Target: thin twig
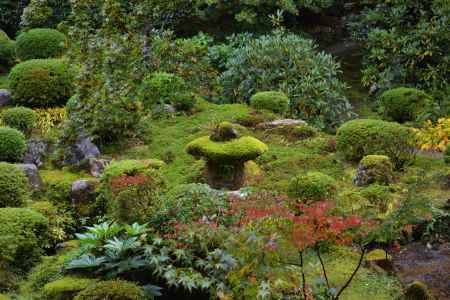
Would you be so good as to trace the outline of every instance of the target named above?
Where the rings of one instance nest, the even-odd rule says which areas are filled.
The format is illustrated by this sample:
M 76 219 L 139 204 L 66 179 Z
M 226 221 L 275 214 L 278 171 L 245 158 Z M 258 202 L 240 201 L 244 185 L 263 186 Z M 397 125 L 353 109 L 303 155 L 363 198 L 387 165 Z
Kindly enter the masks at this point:
M 299 252 L 300 256 L 300 263 L 302 278 L 302 290 L 304 299 L 307 299 L 306 288 L 306 282 L 304 270 L 303 265 L 303 252 L 301 251 Z
M 361 266 L 366 252 L 366 248 L 365 247 L 361 247 L 361 252 L 358 264 L 357 266 L 345 284 L 344 284 L 336 295 L 333 299 L 334 300 L 338 300 L 343 291 L 348 287 L 356 274 Z
M 326 283 L 328 289 L 330 289 L 330 286 L 328 278 L 325 267 L 324 263 L 321 256 L 319 247 L 316 247 L 316 253 L 319 259 L 322 269 L 323 273 Z

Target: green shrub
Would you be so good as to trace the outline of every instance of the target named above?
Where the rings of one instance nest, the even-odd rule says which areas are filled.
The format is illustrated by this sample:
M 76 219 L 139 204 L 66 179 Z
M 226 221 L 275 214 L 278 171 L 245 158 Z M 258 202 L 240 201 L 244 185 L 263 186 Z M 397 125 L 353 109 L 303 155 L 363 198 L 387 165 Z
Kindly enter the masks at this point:
M 37 114 L 31 109 L 24 107 L 15 107 L 6 110 L 2 112 L 2 120 L 5 125 L 9 127 L 14 128 L 21 131 L 26 135 L 30 134 L 32 130 L 36 125 L 37 118 Z
M 382 212 L 386 212 L 392 199 L 392 197 L 388 186 L 376 184 L 372 184 L 365 188 L 360 191 L 361 196 L 368 200 L 371 204 L 376 205 Z
M 27 61 L 19 64 L 14 67 L 9 75 L 10 88 L 13 100 L 17 105 L 21 105 L 29 107 L 45 107 L 59 105 L 65 105 L 66 101 L 71 97 L 74 89 L 74 71 L 65 60 L 59 59 L 38 59 Z
M 49 201 L 57 206 L 71 205 L 70 195 L 71 189 L 73 182 L 81 178 L 80 174 L 77 174 L 65 171 L 55 170 L 44 170 L 40 172 L 45 187 L 44 194 Z
M 139 222 L 144 223 L 154 212 L 155 208 L 160 200 L 165 184 L 164 180 L 159 169 L 165 163 L 154 160 L 144 161 L 130 160 L 114 161 L 109 164 L 102 175 L 100 183 L 99 194 L 97 202 L 102 207 L 116 220 L 123 223 Z
M 276 113 L 282 114 L 286 113 L 289 107 L 289 99 L 284 93 L 275 91 L 268 91 L 266 92 L 261 92 L 257 93 L 250 98 L 250 105 L 254 108 L 258 110 L 267 110 Z
M 116 279 L 117 280 L 102 281 L 88 287 L 78 294 L 73 300 L 102 300 L 106 299 L 113 300 L 142 300 L 146 299 L 145 294 L 142 288 L 135 284 L 127 281 Z
M 0 248 L 0 263 L 4 263 L 19 271 L 27 271 L 38 261 L 43 252 L 43 245 L 47 244 L 48 234 L 48 219 L 41 214 L 30 209 L 24 208 L 0 208 L 0 241 L 0 245 L 7 245 L 9 246 Z
M 429 118 L 432 111 L 433 100 L 429 95 L 422 91 L 412 88 L 407 88 L 402 87 L 398 88 L 392 89 L 383 93 L 380 98 L 380 110 L 386 119 L 402 123 L 410 121 L 423 121 Z
M 416 151 L 416 143 L 415 136 L 411 129 L 397 123 L 389 122 L 380 120 L 364 119 L 356 119 L 348 122 L 342 125 L 337 131 L 336 146 L 338 152 L 345 160 L 350 161 L 357 162 L 367 155 L 385 155 L 389 157 L 393 163 L 396 169 L 401 169 L 405 165 L 410 163 L 415 159 Z
M 0 207 L 18 207 L 23 206 L 25 202 L 29 199 L 28 184 L 28 180 L 23 171 L 16 167 L 15 165 L 6 163 L 0 162 Z
M 140 90 L 145 109 L 150 109 L 157 104 L 169 104 L 173 105 L 180 110 L 190 110 L 195 104 L 195 99 L 191 94 L 187 85 L 183 78 L 173 74 L 161 72 L 157 72 L 152 74 L 143 80 Z
M 0 161 L 16 162 L 21 160 L 27 148 L 27 146 L 24 134 L 17 130 L 12 128 L 6 127 L 0 127 Z
M 11 271 L 8 265 L 5 264 L 0 262 L 0 279 L 1 277 L 0 284 L 0 292 L 7 292 L 12 291 L 17 289 L 18 285 L 19 279 L 18 275 Z M 0 300 L 2 299 L 1 294 L 0 295 Z
M 290 180 L 288 188 L 288 195 L 293 198 L 299 199 L 303 202 L 319 201 L 332 199 L 336 196 L 336 192 L 337 188 L 336 181 L 331 177 L 327 175 L 320 172 L 309 172 L 306 174 L 299 175 Z
M 17 57 L 23 61 L 33 59 L 37 59 L 56 58 L 62 56 L 66 49 L 66 38 L 64 34 L 54 29 L 42 28 L 36 28 L 22 33 L 17 37 L 16 48 Z
M 444 161 L 446 164 L 450 164 L 450 142 L 447 146 L 445 151 L 444 152 Z
M 9 39 L 9 38 L 6 33 L 4 33 L 1 29 L 0 32 L 0 66 L 3 66 L 8 67 L 12 65 L 13 65 L 15 58 L 15 42 Z
M 81 291 L 85 289 L 94 284 L 96 280 L 87 278 L 82 278 L 67 276 L 52 282 L 45 284 L 43 288 L 43 293 L 48 300 L 63 300 L 72 299 Z
M 422 282 L 418 281 L 414 281 L 406 288 L 405 295 L 405 299 L 408 300 L 429 300 L 433 299 L 431 295 L 429 294 L 427 286 Z
M 394 177 L 393 170 L 393 166 L 391 162 L 390 158 L 384 155 L 366 155 L 360 162 L 358 168 L 357 173 L 353 180 L 356 185 L 360 186 L 375 183 L 388 184 L 392 182 Z
M 284 92 L 290 99 L 290 112 L 292 116 L 303 119 L 320 128 L 334 128 L 351 116 L 351 105 L 344 95 L 345 85 L 339 79 L 340 68 L 331 55 L 318 52 L 313 42 L 298 35 L 276 31 L 278 32 L 249 40 L 243 47 L 236 49 L 226 65 L 226 71 L 220 76 L 220 81 L 224 87 L 224 99 L 231 102 L 248 102 L 254 93 L 263 90 L 271 90 Z

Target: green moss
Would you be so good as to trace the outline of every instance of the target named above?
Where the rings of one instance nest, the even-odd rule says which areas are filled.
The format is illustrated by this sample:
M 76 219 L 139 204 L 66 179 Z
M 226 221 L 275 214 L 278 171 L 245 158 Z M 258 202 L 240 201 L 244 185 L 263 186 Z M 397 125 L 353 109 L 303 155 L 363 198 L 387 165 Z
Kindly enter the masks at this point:
M 102 281 L 90 286 L 78 294 L 73 300 L 102 300 L 106 299 L 113 300 L 143 300 L 146 298 L 143 289 L 134 283 L 123 280 L 111 280 L 107 281 Z
M 281 114 L 287 112 L 289 105 L 289 99 L 287 95 L 281 92 L 275 91 L 266 91 L 257 93 L 251 97 L 250 101 L 250 105 L 254 108 L 258 110 L 266 110 Z
M 209 136 L 204 136 L 193 141 L 187 145 L 186 150 L 188 153 L 196 157 L 203 157 L 208 160 L 223 163 L 244 162 L 249 160 L 253 160 L 268 150 L 268 146 L 255 138 L 248 136 L 243 137 L 224 142 L 215 142 L 211 140 Z
M 166 164 L 162 161 L 153 159 L 149 159 L 147 160 L 115 160 L 110 163 L 105 169 L 102 175 L 102 179 L 110 178 L 123 175 L 132 176 L 141 173 L 145 170 L 152 168 L 157 169 L 161 169 Z
M 96 280 L 88 278 L 81 278 L 68 276 L 46 284 L 43 288 L 43 292 L 45 296 L 48 300 L 64 300 L 71 299 L 75 296 L 81 291 L 94 284 Z
M 23 206 L 30 196 L 28 189 L 28 180 L 23 171 L 16 167 L 15 165 L 6 163 L 0 162 L 0 207 L 18 207 Z
M 56 205 L 67 205 L 71 203 L 70 196 L 71 188 L 73 183 L 77 180 L 89 177 L 90 176 L 84 176 L 80 174 L 73 173 L 62 170 L 43 170 L 39 172 L 45 186 L 45 190 L 44 195 L 48 200 Z
M 296 198 L 304 202 L 313 201 L 329 200 L 333 199 L 336 195 L 337 186 L 335 180 L 331 177 L 327 175 L 320 172 L 309 172 L 306 174 L 298 175 L 291 180 L 289 186 L 288 191 L 288 195 L 291 197 Z

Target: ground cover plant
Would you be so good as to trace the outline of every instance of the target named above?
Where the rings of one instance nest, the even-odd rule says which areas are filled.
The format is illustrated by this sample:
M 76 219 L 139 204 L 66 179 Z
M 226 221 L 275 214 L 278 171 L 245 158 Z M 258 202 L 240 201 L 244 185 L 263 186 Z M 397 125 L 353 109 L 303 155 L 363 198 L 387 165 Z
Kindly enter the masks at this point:
M 450 240 L 450 134 L 448 73 L 449 9 L 446 1 L 234 1 L 89 0 L 67 1 L 39 0 L 24 1 L 0 0 L 0 299 L 82 300 L 87 299 L 164 300 L 168 299 L 275 300 L 448 299 L 449 258 Z

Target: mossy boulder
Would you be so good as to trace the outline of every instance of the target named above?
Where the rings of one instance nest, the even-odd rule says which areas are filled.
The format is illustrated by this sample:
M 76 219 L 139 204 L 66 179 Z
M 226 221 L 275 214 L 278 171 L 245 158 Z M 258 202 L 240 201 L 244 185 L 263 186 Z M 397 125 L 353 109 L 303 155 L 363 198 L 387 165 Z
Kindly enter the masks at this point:
M 274 91 L 267 91 L 263 92 L 259 92 L 252 96 L 250 100 L 250 106 L 258 110 L 265 110 L 281 114 L 287 112 L 289 105 L 289 99 L 287 95 L 282 92 Z
M 326 200 L 330 200 L 335 198 L 337 189 L 337 184 L 335 179 L 323 173 L 319 172 L 307 172 L 309 173 L 299 175 L 292 178 L 289 184 L 288 191 L 288 195 L 292 198 L 304 203 Z
M 214 188 L 238 189 L 244 184 L 245 178 L 245 162 L 255 159 L 268 150 L 267 145 L 255 138 L 248 136 L 240 137 L 231 123 L 224 122 L 217 127 L 211 136 L 203 136 L 189 143 L 186 148 L 187 152 L 195 157 L 205 159 L 207 163 L 207 171 L 208 183 Z
M 426 285 L 422 282 L 418 281 L 415 281 L 408 285 L 405 291 L 405 299 L 408 300 L 432 300 L 433 298 L 430 294 Z
M 75 300 L 139 300 L 145 300 L 146 298 L 145 294 L 143 289 L 135 283 L 123 280 L 115 279 L 116 280 L 103 281 L 99 282 L 88 287 L 79 293 L 74 299 Z
M 72 299 L 81 291 L 94 284 L 96 281 L 95 279 L 85 278 L 81 278 L 68 276 L 46 284 L 43 288 L 43 293 L 47 300 L 65 300 Z
M 388 184 L 392 182 L 394 177 L 393 166 L 389 157 L 382 155 L 366 155 L 360 162 L 357 171 L 357 173 L 353 179 L 353 183 L 358 186 L 368 185 L 373 183 Z

